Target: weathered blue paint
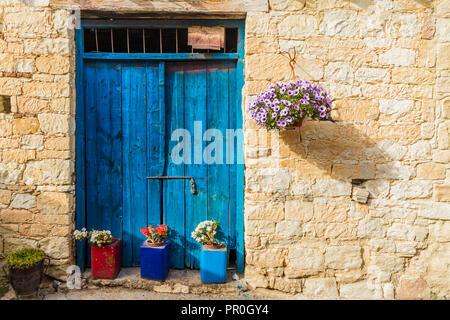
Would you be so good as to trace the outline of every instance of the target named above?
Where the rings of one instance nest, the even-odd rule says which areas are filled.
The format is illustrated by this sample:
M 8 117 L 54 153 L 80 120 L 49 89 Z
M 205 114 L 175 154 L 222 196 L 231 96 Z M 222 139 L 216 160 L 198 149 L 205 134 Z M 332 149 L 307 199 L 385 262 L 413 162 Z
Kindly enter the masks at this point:
M 139 265 L 139 244 L 144 240 L 138 229 L 149 224 L 155 225 L 163 222 L 169 225 L 172 234 L 171 265 L 177 268 L 189 267 L 198 268 L 200 260 L 200 247 L 189 235 L 198 223 L 206 219 L 217 219 L 221 224 L 223 233 L 222 240 L 226 241 L 228 248 L 237 250 L 237 271 L 242 273 L 244 261 L 243 238 L 243 165 L 226 164 L 226 152 L 221 156 L 224 164 L 207 165 L 203 162 L 181 165 L 172 163 L 169 153 L 177 142 L 170 141 L 172 131 L 177 128 L 185 128 L 194 134 L 194 121 L 202 121 L 204 128 L 193 138 L 200 139 L 202 147 L 198 150 L 194 150 L 196 143 L 191 144 L 192 161 L 196 152 L 202 153 L 208 142 L 202 141 L 201 133 L 210 128 L 219 128 L 225 138 L 227 128 L 242 128 L 241 93 L 243 82 L 243 23 L 227 24 L 240 28 L 238 46 L 237 60 L 218 60 L 204 56 L 200 62 L 190 55 L 182 59 L 190 61 L 174 61 L 166 55 L 159 55 L 159 61 L 154 61 L 155 57 L 142 57 L 134 59 L 100 54 L 82 55 L 82 32 L 77 31 L 77 208 L 77 228 L 83 227 L 112 230 L 114 235 L 123 239 L 123 266 Z M 175 180 L 161 182 L 157 180 L 146 180 L 149 175 L 188 175 L 196 178 L 197 194 L 191 196 L 189 181 Z M 77 263 L 83 267 L 90 262 L 84 246 L 80 243 L 77 247 Z

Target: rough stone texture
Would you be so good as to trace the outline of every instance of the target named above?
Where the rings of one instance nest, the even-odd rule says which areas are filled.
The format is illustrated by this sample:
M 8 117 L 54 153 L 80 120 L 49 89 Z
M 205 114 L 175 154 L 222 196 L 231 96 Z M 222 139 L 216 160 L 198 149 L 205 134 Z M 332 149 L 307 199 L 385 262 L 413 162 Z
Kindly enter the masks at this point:
M 244 112 L 245 160 L 245 239 L 246 265 L 245 278 L 251 288 L 267 288 L 290 292 L 301 292 L 314 297 L 377 298 L 450 298 L 449 254 L 450 192 L 449 188 L 450 134 L 449 5 L 444 0 L 424 1 L 388 0 L 366 1 L 324 0 L 313 1 L 269 0 L 262 6 L 252 1 L 252 10 L 246 16 L 244 102 L 248 102 L 272 82 L 290 80 L 290 68 L 281 53 L 295 47 L 297 52 L 296 76 L 320 83 L 334 98 L 333 122 L 309 121 L 302 130 L 267 131 L 260 128 Z M 65 267 L 73 262 L 74 256 L 70 235 L 74 227 L 74 113 L 74 35 L 66 27 L 69 14 L 40 0 L 31 8 L 20 1 L 3 1 L 0 7 L 0 95 L 12 96 L 11 114 L 0 113 L 0 257 L 15 249 L 25 246 L 42 246 L 52 257 L 51 275 L 63 279 Z M 354 195 L 359 190 L 366 190 L 369 194 L 365 203 Z M 18 72 L 16 78 L 5 72 Z M 182 292 L 187 288 L 170 288 Z
M 0 5 L 0 71 L 13 73 L 0 75 L 0 95 L 11 95 L 11 114 L 0 113 L 0 260 L 11 251 L 24 247 L 41 247 L 51 259 L 51 265 L 47 272 L 50 276 L 63 280 L 67 277 L 65 270 L 74 260 L 71 235 L 73 229 L 74 201 L 74 154 L 69 143 L 63 142 L 74 136 L 74 123 L 70 99 L 74 98 L 74 30 L 68 30 L 70 16 L 67 11 L 51 8 L 48 1 L 38 1 L 3 1 Z M 42 191 L 44 186 L 48 190 L 56 190 L 64 185 L 65 191 L 57 192 Z M 69 155 L 63 158 L 53 151 L 65 152 Z

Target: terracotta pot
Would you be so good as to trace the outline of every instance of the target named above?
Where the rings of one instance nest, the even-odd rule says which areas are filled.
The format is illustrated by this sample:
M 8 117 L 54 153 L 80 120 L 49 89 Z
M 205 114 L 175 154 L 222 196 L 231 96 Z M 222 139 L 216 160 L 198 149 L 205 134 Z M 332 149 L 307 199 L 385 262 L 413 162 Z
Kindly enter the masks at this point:
M 300 130 L 305 126 L 308 121 L 308 118 L 306 117 L 300 119 L 291 126 L 284 128 L 287 129 L 295 129 Z
M 165 242 L 153 243 L 152 243 L 149 241 L 147 241 L 148 246 L 153 247 L 161 247 L 165 245 Z
M 223 248 L 224 245 L 221 243 L 214 243 L 216 244 L 208 245 L 210 244 L 205 244 L 205 246 L 209 249 L 219 249 Z

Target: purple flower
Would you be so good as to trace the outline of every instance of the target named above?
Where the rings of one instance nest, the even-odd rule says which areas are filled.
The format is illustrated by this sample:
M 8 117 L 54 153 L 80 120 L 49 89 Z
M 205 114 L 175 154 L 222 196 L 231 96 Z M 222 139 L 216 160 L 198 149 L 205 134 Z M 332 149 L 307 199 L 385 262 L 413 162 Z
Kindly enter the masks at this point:
M 283 94 L 286 92 L 286 88 L 284 87 L 283 86 L 280 90 L 280 93 Z
M 324 106 L 320 106 L 319 108 L 318 106 L 318 111 L 321 112 L 321 113 L 326 111 L 326 108 Z
M 294 121 L 292 120 L 294 119 L 290 116 L 287 116 L 285 119 L 285 121 L 290 122 Z

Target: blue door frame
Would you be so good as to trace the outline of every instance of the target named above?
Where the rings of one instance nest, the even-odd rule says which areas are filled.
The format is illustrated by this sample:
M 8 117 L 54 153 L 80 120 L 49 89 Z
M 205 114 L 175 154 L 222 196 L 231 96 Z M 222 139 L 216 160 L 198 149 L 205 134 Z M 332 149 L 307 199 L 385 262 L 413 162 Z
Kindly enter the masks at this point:
M 160 64 L 160 72 L 164 72 L 164 64 L 171 61 L 216 60 L 236 62 L 236 106 L 241 107 L 242 103 L 241 91 L 244 81 L 243 77 L 244 55 L 244 21 L 240 20 L 139 20 L 135 21 L 127 20 L 115 21 L 93 20 L 82 21 L 81 29 L 77 29 L 75 34 L 76 42 L 76 86 L 77 90 L 76 101 L 77 105 L 76 112 L 76 226 L 77 230 L 87 225 L 86 208 L 87 203 L 86 188 L 86 115 L 84 93 L 84 64 L 91 60 L 110 60 L 120 61 L 129 60 L 152 61 Z M 140 53 L 84 53 L 83 28 L 89 27 L 104 28 L 141 27 L 152 28 L 185 28 L 193 25 L 214 26 L 220 26 L 238 28 L 238 44 L 236 53 L 205 54 L 201 53 L 164 53 L 160 54 Z M 237 179 L 236 194 L 236 231 L 236 254 L 237 272 L 242 273 L 244 269 L 244 227 L 243 214 L 244 192 L 244 164 L 236 164 L 236 175 Z M 85 268 L 88 260 L 86 243 L 77 241 L 76 260 L 81 269 Z M 236 122 L 241 128 L 243 123 L 242 113 L 240 109 L 236 113 Z M 160 107 L 164 109 L 164 101 L 160 101 Z M 164 86 L 159 88 L 164 91 Z

